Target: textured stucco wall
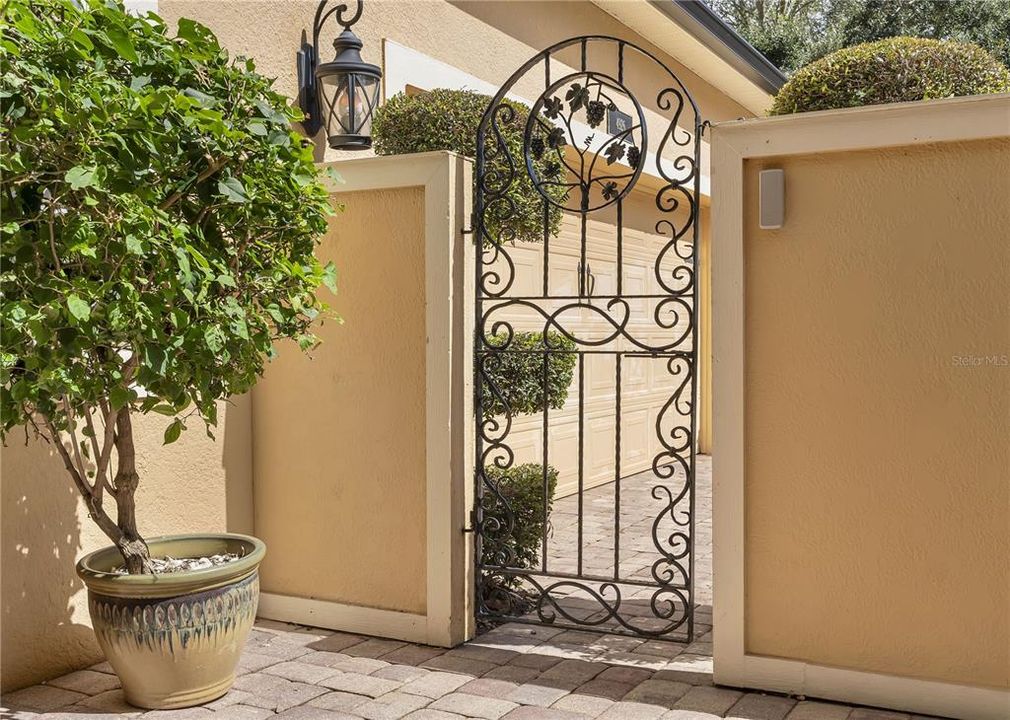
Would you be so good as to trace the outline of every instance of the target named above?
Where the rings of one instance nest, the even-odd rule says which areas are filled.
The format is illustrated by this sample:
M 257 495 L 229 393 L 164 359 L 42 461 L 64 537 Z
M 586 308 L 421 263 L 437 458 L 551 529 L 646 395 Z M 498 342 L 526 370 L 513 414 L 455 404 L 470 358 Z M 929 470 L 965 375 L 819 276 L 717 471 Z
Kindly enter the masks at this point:
M 261 588 L 265 592 L 424 614 L 426 610 L 425 285 L 424 191 L 419 187 L 339 194 L 345 209 L 334 221 L 317 254 L 324 261 L 333 260 L 341 272 L 338 296 L 332 301 L 345 323 L 325 322 L 317 331 L 324 342 L 307 357 L 286 343 L 253 392 L 255 528 L 271 550 L 262 567 Z
M 89 623 L 86 592 L 74 571 L 76 559 L 110 543 L 90 519 L 56 452 L 47 444 L 33 440 L 26 446 L 20 433 L 14 432 L 0 452 L 0 592 L 3 598 L 0 613 L 0 674 L 3 690 L 22 687 L 102 660 Z M 216 442 L 209 439 L 197 422 L 173 445 L 163 447 L 162 440 L 167 419 L 157 414 L 134 421 L 141 483 L 137 495 L 139 529 L 145 536 L 206 531 L 250 532 L 252 516 L 249 398 L 244 397 L 220 406 Z
M 368 62 L 383 65 L 382 41 L 388 39 L 498 86 L 533 55 L 556 42 L 578 35 L 599 34 L 627 38 L 658 56 L 686 84 L 707 120 L 716 121 L 749 117 L 753 114 L 590 2 L 517 2 L 485 0 L 474 2 L 445 2 L 441 0 L 387 0 L 367 3 L 354 31 L 364 43 L 363 56 Z M 160 0 L 159 13 L 173 29 L 180 17 L 194 18 L 211 28 L 232 53 L 254 58 L 259 72 L 277 78 L 276 89 L 293 98 L 297 91 L 295 57 L 303 31 L 310 36 L 316 0 L 214 0 Z M 627 80 L 644 105 L 653 108 L 657 92 L 671 83 L 655 65 L 629 52 L 626 70 Z M 533 100 L 543 89 L 541 73 L 536 73 L 513 89 L 518 95 Z M 614 67 L 613 48 L 607 48 L 607 57 L 589 57 L 590 67 Z M 655 149 L 666 126 L 652 118 L 650 143 Z M 571 49 L 560 59 L 571 68 L 578 63 L 578 48 Z M 324 55 L 335 34 L 336 26 L 329 26 L 323 37 Z M 335 159 L 339 153 L 328 151 L 325 159 Z
M 1010 241 L 1010 139 L 748 161 L 745 171 L 745 640 L 747 653 L 803 660 L 822 665 L 997 688 L 1010 686 L 1010 516 Z M 787 221 L 781 231 L 758 230 L 757 172 L 764 167 L 785 168 Z

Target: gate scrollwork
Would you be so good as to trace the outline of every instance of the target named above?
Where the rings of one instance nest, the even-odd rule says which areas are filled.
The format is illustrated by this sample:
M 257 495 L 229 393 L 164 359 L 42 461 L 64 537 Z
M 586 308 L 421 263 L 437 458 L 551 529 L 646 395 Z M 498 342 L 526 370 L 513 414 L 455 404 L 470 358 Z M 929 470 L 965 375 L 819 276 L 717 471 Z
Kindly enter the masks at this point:
M 477 548 L 477 612 L 482 619 L 510 619 L 690 641 L 693 636 L 693 542 L 697 375 L 699 206 L 702 120 L 688 89 L 658 57 L 626 41 L 603 35 L 568 39 L 538 53 L 514 73 L 491 100 L 477 132 L 473 234 L 477 249 L 475 316 L 475 376 L 476 448 L 474 526 Z M 549 362 L 561 352 L 578 355 L 578 570 L 552 567 L 547 548 L 551 526 L 545 509 L 539 522 L 543 535 L 539 563 L 521 562 L 513 548 L 519 519 L 511 497 L 499 483 L 523 459 L 511 439 L 514 423 L 500 371 L 514 353 L 536 353 L 543 362 L 542 462 L 546 509 L 548 448 L 551 414 L 546 401 Z M 622 371 L 631 361 L 653 362 L 671 392 L 654 414 L 654 448 L 648 479 L 651 508 L 651 563 L 636 573 L 623 572 L 620 548 L 621 436 Z M 587 363 L 599 355 L 614 359 L 614 568 L 606 573 L 583 567 L 583 485 L 585 376 Z M 519 212 L 510 190 L 516 182 L 531 183 L 543 206 L 542 266 L 531 279 L 529 263 L 516 262 L 517 236 L 508 223 Z M 647 277 L 636 277 L 635 291 L 629 291 L 625 205 L 634 200 L 639 237 L 646 213 L 653 251 Z M 560 207 L 578 229 L 576 284 L 559 286 L 551 272 L 562 259 L 548 219 Z M 613 276 L 598 288 L 592 264 L 600 255 L 602 243 L 615 258 Z M 506 98 L 536 81 L 543 85 L 523 118 L 520 104 Z M 543 344 L 532 349 L 513 342 L 518 333 L 540 332 Z M 521 149 L 506 138 L 505 127 L 522 126 Z M 654 196 L 651 203 L 641 202 L 643 188 Z M 602 218 L 589 233 L 589 216 Z

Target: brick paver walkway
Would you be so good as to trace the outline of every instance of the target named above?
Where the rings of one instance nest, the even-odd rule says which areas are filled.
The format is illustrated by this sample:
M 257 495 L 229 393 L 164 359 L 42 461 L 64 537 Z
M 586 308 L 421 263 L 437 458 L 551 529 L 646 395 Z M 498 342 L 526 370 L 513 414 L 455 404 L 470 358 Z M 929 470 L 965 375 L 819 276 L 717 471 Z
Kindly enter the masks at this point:
M 696 579 L 698 586 L 698 640 L 690 645 L 519 624 L 502 625 L 452 650 L 264 621 L 257 623 L 244 653 L 234 690 L 205 707 L 146 713 L 125 703 L 116 677 L 106 662 L 2 697 L 3 715 L 22 720 L 115 720 L 143 716 L 152 720 L 266 720 L 273 717 L 297 720 L 458 720 L 477 717 L 486 720 L 708 720 L 721 717 L 755 720 L 911 720 L 907 714 L 717 687 L 712 682 L 711 633 L 710 471 L 707 459 L 699 460 Z M 605 524 L 607 487 L 590 491 L 595 520 Z M 603 538 L 595 538 L 601 558 L 614 547 Z M 562 514 L 568 510 L 563 500 L 556 509 Z M 645 519 L 653 510 L 640 505 Z
M 719 717 L 766 720 L 909 720 L 909 715 L 715 687 L 712 682 L 712 662 L 705 642 L 694 646 L 517 624 L 503 625 L 458 648 L 450 650 L 263 621 L 252 632 L 234 689 L 223 698 L 199 709 L 142 713 L 151 720 L 265 720 L 274 717 L 296 720 L 460 720 L 465 717 L 492 720 L 708 720 Z M 4 715 L 21 720 L 114 720 L 139 716 L 142 711 L 126 704 L 110 667 L 106 663 L 3 696 Z

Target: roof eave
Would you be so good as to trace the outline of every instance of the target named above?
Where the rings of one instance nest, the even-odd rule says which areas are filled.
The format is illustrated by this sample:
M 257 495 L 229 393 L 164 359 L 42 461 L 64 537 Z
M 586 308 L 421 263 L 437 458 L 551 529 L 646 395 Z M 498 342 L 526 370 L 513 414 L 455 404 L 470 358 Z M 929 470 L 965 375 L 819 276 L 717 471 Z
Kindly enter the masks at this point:
M 692 0 L 591 0 L 599 7 L 651 44 L 671 56 L 703 80 L 754 115 L 763 115 L 770 106 L 774 95 L 786 79 L 781 72 L 730 28 L 703 3 Z
M 659 11 L 673 20 L 757 85 L 771 94 L 776 94 L 788 78 L 781 71 L 723 20 L 703 0 L 649 0 Z

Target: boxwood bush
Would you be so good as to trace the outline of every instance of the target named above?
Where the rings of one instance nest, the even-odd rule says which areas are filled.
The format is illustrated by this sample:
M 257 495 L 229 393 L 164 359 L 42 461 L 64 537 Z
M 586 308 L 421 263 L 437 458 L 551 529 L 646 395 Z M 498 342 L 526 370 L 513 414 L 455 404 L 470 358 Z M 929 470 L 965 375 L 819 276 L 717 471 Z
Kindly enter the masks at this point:
M 989 53 L 975 44 L 906 37 L 896 37 L 845 48 L 828 55 L 799 70 L 780 90 L 769 113 L 777 115 L 820 110 L 971 95 L 1010 92 L 1010 71 Z
M 543 356 L 541 352 L 545 347 L 542 332 L 516 332 L 506 348 L 481 365 L 498 394 L 484 381 L 482 392 L 484 414 L 499 415 L 507 412 L 511 415 L 542 413 L 544 406 Z M 560 333 L 547 332 L 547 347 L 562 351 L 549 353 L 548 359 L 547 403 L 551 409 L 561 409 L 566 401 L 573 377 L 576 360 L 575 343 Z M 488 336 L 488 345 L 502 346 L 507 338 L 504 334 Z
M 515 554 L 510 558 L 515 567 L 530 568 L 539 565 L 539 551 L 544 529 L 544 467 L 537 463 L 525 463 L 506 469 L 489 466 L 485 468 L 486 477 L 498 490 L 508 504 L 512 514 L 512 532 L 504 537 L 494 537 L 493 532 L 483 539 L 482 554 L 486 564 L 496 564 L 503 548 L 508 547 Z M 500 499 L 489 489 L 485 489 L 484 516 L 498 518 L 504 528 L 507 515 Z M 559 473 L 554 467 L 547 465 L 547 517 L 550 513 Z M 512 588 L 518 582 L 506 579 L 504 584 Z
M 483 115 L 491 100 L 489 96 L 471 91 L 447 89 L 435 89 L 418 95 L 396 94 L 376 110 L 372 128 L 373 148 L 378 155 L 394 155 L 447 150 L 471 157 L 475 156 L 477 130 Z M 530 109 L 521 103 L 505 99 L 501 103 L 515 109 L 513 120 L 500 125 L 509 153 L 516 164 L 518 176 L 507 193 L 515 205 L 515 212 L 507 219 L 493 209 L 487 213 L 486 228 L 494 241 L 540 242 L 543 238 L 544 226 L 543 198 L 534 187 L 523 164 L 523 133 Z M 551 236 L 557 233 L 561 218 L 561 209 L 551 204 L 548 214 L 548 230 Z M 497 161 L 491 160 L 487 169 L 504 173 L 508 171 L 508 163 L 501 154 Z M 549 174 L 550 158 L 534 160 L 542 176 Z M 551 191 L 559 203 L 563 202 L 566 193 L 560 187 Z

